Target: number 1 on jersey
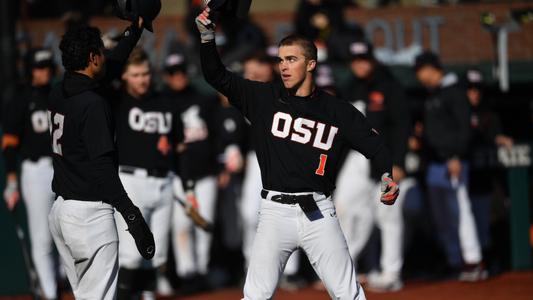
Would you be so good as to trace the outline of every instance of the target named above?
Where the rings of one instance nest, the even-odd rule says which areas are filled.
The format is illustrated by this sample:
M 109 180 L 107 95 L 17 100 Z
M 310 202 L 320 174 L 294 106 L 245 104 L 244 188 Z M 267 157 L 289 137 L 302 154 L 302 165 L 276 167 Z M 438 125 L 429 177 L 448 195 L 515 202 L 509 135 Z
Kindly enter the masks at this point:
M 325 169 L 326 163 L 328 156 L 325 154 L 321 154 L 320 156 L 320 160 L 319 165 L 315 172 L 315 174 L 320 176 L 324 176 Z

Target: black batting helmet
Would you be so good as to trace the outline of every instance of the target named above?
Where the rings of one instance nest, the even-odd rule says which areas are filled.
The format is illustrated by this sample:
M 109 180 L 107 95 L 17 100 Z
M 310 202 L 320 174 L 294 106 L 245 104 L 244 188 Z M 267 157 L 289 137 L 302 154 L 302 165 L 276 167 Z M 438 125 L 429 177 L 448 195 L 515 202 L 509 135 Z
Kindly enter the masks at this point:
M 144 21 L 144 27 L 149 31 L 153 32 L 153 28 L 152 21 L 156 18 L 159 13 L 161 9 L 161 0 L 115 0 L 115 12 L 118 17 L 122 19 L 131 21 L 135 21 L 137 17 L 141 16 Z

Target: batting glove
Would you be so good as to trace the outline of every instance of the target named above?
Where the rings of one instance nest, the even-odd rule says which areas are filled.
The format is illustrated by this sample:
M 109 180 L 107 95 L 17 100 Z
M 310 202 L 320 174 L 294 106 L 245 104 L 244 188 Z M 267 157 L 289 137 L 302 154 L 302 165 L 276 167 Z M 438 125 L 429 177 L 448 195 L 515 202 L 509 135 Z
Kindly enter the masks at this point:
M 381 178 L 381 195 L 380 200 L 383 204 L 388 205 L 393 205 L 395 202 L 399 194 L 399 189 L 398 184 L 394 182 L 389 173 L 384 173 Z
M 126 210 L 119 211 L 122 215 L 128 226 L 128 230 L 134 239 L 137 248 L 142 257 L 148 260 L 153 258 L 155 251 L 155 243 L 153 235 L 149 227 L 145 221 L 138 207 L 132 204 Z
M 18 188 L 18 184 L 16 180 L 9 180 L 6 185 L 4 192 L 4 199 L 9 210 L 13 210 L 14 208 L 17 204 L 20 197 L 20 196 Z
M 202 43 L 206 43 L 214 40 L 215 36 L 215 26 L 209 18 L 210 7 L 206 7 L 202 12 L 195 20 L 196 25 L 200 33 Z

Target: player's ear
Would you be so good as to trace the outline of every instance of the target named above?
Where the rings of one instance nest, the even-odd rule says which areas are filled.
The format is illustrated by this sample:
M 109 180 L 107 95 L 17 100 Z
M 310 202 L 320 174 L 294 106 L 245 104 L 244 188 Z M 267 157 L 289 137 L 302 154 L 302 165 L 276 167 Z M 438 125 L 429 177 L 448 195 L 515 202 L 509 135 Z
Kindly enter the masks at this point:
M 95 53 L 91 52 L 89 54 L 89 65 L 99 66 L 98 65 L 97 55 Z
M 313 72 L 315 70 L 317 62 L 315 61 L 317 60 L 310 59 L 309 61 L 308 59 L 307 66 L 307 72 Z

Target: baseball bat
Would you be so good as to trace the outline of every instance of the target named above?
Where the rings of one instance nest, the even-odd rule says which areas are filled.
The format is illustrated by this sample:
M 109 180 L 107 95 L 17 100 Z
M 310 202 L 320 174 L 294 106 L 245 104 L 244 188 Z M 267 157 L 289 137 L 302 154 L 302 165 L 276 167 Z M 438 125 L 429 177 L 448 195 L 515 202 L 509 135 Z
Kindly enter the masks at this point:
M 22 252 L 25 266 L 26 274 L 28 278 L 31 292 L 34 300 L 40 300 L 40 293 L 41 289 L 40 284 L 34 264 L 28 248 L 28 242 L 25 234 L 20 222 L 19 218 L 17 217 L 16 210 L 19 205 L 17 205 L 11 212 L 13 217 L 17 238 L 19 242 Z
M 174 198 L 179 204 L 183 206 L 188 217 L 192 220 L 194 224 L 202 229 L 207 232 L 212 232 L 213 228 L 212 224 L 203 218 L 197 210 L 196 208 L 195 208 L 189 203 L 175 196 L 174 197 Z

